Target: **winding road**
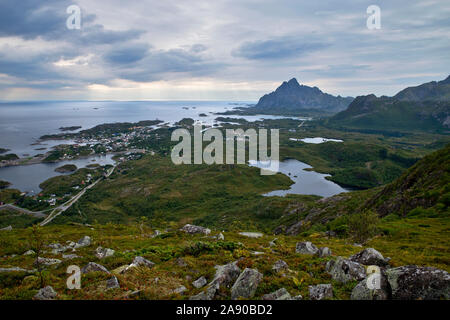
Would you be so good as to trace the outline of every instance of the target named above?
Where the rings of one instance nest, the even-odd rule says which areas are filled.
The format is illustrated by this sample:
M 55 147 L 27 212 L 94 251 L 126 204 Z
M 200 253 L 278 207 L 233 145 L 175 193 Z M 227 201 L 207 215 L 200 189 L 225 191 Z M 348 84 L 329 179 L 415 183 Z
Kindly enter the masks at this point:
M 21 212 L 21 213 L 33 216 L 37 218 L 46 218 L 39 225 L 44 226 L 50 222 L 55 218 L 68 209 L 82 197 L 88 189 L 90 189 L 95 186 L 95 185 L 104 178 L 100 178 L 85 188 L 69 200 L 64 203 L 53 209 L 49 209 L 41 211 L 32 211 L 10 204 L 0 205 L 0 211 L 2 210 L 9 209 Z M 109 177 L 113 172 L 116 166 L 113 166 L 107 173 L 105 177 Z M 43 213 L 52 210 L 48 215 Z

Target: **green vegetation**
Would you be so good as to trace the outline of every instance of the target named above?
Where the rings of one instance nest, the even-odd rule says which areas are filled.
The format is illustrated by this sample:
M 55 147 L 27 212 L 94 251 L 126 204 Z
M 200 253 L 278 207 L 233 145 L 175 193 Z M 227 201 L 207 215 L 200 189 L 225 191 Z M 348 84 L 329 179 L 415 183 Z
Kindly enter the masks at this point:
M 76 171 L 77 170 L 77 166 L 72 164 L 67 164 L 65 165 L 64 165 L 55 169 L 56 172 L 64 173 Z
M 4 155 L 0 155 L 0 161 L 8 161 L 13 160 L 17 160 L 20 158 L 15 154 L 8 154 Z
M 2 180 L 0 180 L 0 189 L 3 189 L 9 187 L 11 184 L 9 182 Z

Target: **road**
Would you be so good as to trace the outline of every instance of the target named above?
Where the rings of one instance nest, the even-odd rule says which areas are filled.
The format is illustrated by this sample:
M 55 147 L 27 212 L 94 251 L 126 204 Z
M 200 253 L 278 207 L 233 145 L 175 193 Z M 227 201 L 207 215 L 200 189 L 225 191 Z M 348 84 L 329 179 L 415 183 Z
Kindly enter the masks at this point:
M 21 212 L 21 213 L 33 216 L 37 218 L 43 218 L 47 216 L 44 212 L 45 211 L 31 211 L 11 204 L 0 205 L 0 211 L 9 209 Z
M 55 218 L 68 209 L 82 197 L 88 189 L 90 189 L 95 186 L 98 182 L 102 180 L 102 178 L 99 178 L 99 179 L 83 189 L 83 190 L 66 202 L 62 204 L 53 210 L 39 225 L 44 226 L 50 222 Z M 109 177 L 113 172 L 115 168 L 115 166 L 114 165 L 106 175 L 106 177 Z

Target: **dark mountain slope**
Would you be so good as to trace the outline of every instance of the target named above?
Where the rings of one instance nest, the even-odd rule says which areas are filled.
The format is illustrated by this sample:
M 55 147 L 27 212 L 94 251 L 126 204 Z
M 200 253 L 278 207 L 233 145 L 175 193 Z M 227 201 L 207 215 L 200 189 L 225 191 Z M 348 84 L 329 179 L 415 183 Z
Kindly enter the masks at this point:
M 337 112 L 345 109 L 353 99 L 352 97 L 347 97 L 335 96 L 322 92 L 319 88 L 300 85 L 295 78 L 283 83 L 275 91 L 260 98 L 258 103 L 253 107 L 246 110 L 265 113 L 269 112 L 274 114 L 285 113 L 296 113 L 307 110 L 330 112 Z

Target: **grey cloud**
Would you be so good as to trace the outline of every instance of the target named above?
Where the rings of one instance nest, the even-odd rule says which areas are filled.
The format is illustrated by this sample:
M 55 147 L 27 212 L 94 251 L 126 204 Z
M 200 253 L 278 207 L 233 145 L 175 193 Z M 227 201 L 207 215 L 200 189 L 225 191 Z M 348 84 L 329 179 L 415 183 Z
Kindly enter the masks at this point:
M 307 40 L 301 38 L 289 37 L 282 37 L 280 38 L 256 41 L 245 42 L 238 48 L 231 53 L 236 56 L 254 60 L 272 60 L 281 59 L 296 58 L 317 50 L 325 48 L 327 44 L 315 41 Z

